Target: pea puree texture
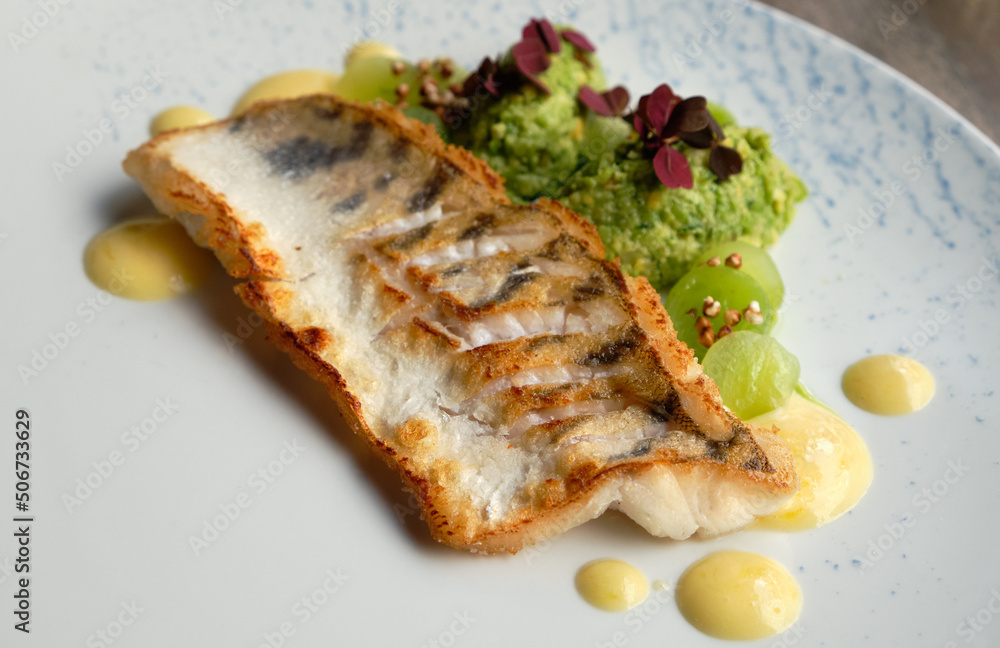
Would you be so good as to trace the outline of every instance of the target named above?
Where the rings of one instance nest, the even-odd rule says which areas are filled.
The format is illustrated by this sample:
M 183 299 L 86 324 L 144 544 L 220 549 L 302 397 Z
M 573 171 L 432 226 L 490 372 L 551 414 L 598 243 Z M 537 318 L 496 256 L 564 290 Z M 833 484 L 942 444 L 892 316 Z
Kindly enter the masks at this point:
M 453 134 L 453 142 L 471 150 L 505 178 L 508 195 L 516 202 L 528 202 L 551 191 L 577 168 L 584 137 L 583 109 L 577 99 L 578 90 L 585 84 L 598 89 L 604 89 L 604 77 L 599 62 L 591 55 L 592 67 L 577 59 L 570 44 L 563 39 L 560 53 L 550 55 L 552 65 L 537 77 L 552 91 L 549 96 L 535 85 L 525 81 L 516 89 L 500 86 L 501 97 L 477 108 L 468 120 L 457 127 Z
M 739 238 L 764 248 L 775 242 L 794 217 L 795 203 L 806 197 L 806 188 L 795 175 L 770 149 L 770 136 L 762 129 L 741 127 L 729 122 L 724 127 L 727 145 L 738 150 L 743 160 L 743 170 L 721 183 L 708 166 L 709 150 L 680 146 L 691 167 L 694 185 L 692 189 L 667 189 L 657 179 L 650 160 L 632 136 L 619 127 L 587 128 L 588 139 L 583 148 L 598 153 L 562 183 L 554 197 L 595 223 L 611 258 L 620 257 L 623 269 L 630 274 L 646 276 L 657 290 L 666 290 L 691 267 L 702 249 Z M 591 121 L 606 122 L 605 118 L 593 117 Z M 591 140 L 590 131 L 600 131 Z

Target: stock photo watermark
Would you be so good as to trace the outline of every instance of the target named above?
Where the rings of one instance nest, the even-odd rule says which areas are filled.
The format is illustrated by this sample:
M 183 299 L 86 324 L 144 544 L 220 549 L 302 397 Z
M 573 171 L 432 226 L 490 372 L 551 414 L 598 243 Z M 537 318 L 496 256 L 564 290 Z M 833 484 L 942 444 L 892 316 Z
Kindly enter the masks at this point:
M 927 346 L 948 325 L 953 321 L 953 312 L 959 312 L 985 289 L 987 283 L 997 278 L 1000 271 L 996 255 L 991 259 L 981 256 L 979 267 L 963 280 L 956 283 L 945 296 L 946 303 L 952 307 L 952 312 L 944 308 L 937 308 L 932 317 L 920 320 L 915 330 L 901 338 L 900 351 L 906 354 L 911 354 Z
M 843 229 L 850 243 L 856 243 L 861 236 L 883 218 L 897 199 L 908 194 L 911 186 L 917 181 L 930 166 L 937 162 L 941 155 L 951 148 L 959 131 L 959 125 L 955 124 L 949 129 L 940 126 L 935 132 L 936 136 L 929 147 L 909 158 L 900 169 L 906 177 L 908 184 L 897 181 L 890 183 L 888 187 L 874 190 L 872 195 L 873 199 L 867 206 L 858 208 L 858 216 L 853 223 L 845 223 Z
M 449 648 L 455 645 L 459 637 L 462 637 L 472 626 L 476 622 L 476 618 L 472 617 L 468 611 L 456 612 L 452 615 L 453 620 L 448 623 L 447 627 L 435 636 L 420 644 L 420 648 Z
M 235 496 L 217 506 L 218 513 L 202 521 L 201 529 L 198 535 L 189 535 L 189 544 L 196 558 L 220 538 L 224 532 L 230 528 L 255 501 L 250 492 L 241 489 Z M 306 448 L 296 440 L 285 443 L 276 457 L 249 474 L 245 480 L 246 486 L 257 496 L 263 495 L 285 471 L 287 467 L 295 463 Z
M 61 11 L 63 6 L 67 5 L 72 0 L 36 0 L 35 4 L 38 10 L 22 16 L 18 31 L 8 31 L 7 35 L 9 43 L 14 53 L 17 54 L 48 25 Z
M 98 290 L 96 294 L 80 302 L 74 311 L 78 319 L 71 319 L 62 326 L 47 335 L 47 342 L 31 349 L 29 360 L 18 364 L 16 368 L 23 384 L 27 385 L 49 367 L 69 346 L 74 339 L 81 335 L 83 327 L 95 321 L 98 315 L 114 302 L 114 295 L 121 293 L 129 283 L 136 278 L 123 268 L 112 271 L 112 278 L 109 284 L 110 291 Z
M 212 6 L 217 18 L 221 22 L 226 18 L 228 14 L 233 12 L 243 4 L 245 0 L 215 0 Z
M 15 567 L 9 557 L 7 557 L 0 561 L 0 585 L 4 584 L 8 578 L 15 574 Z
M 415 494 L 406 487 L 402 487 L 401 491 L 407 498 L 406 503 L 398 503 L 394 504 L 393 509 L 400 523 L 404 523 L 406 518 L 412 515 L 416 515 L 420 519 L 424 519 L 420 511 L 419 503 Z
M 819 87 L 812 88 L 809 95 L 805 101 L 783 114 L 776 127 L 774 139 L 775 143 L 791 138 L 793 134 L 802 128 L 816 112 L 830 101 L 834 93 L 821 84 Z
M 103 118 L 91 127 L 81 130 L 81 136 L 76 142 L 65 147 L 66 155 L 59 161 L 52 161 L 51 168 L 56 178 L 60 183 L 68 175 L 72 173 L 104 142 L 110 137 L 116 124 L 124 122 L 152 92 L 162 85 L 163 79 L 170 76 L 157 65 L 154 69 L 148 69 L 142 79 L 127 91 L 119 94 L 111 103 L 109 107 L 113 115 L 113 119 Z
M 222 337 L 223 341 L 228 351 L 232 354 L 237 347 L 241 345 L 252 336 L 255 331 L 264 323 L 263 319 L 258 313 L 251 311 L 245 318 L 241 316 L 237 318 L 237 324 L 234 330 L 235 334 L 228 332 L 223 332 Z
M 545 9 L 543 13 L 548 20 L 553 23 L 558 23 L 567 22 L 571 20 L 577 9 L 587 0 L 563 0 L 556 9 L 549 8 Z
M 631 641 L 673 601 L 673 595 L 669 586 L 660 580 L 653 585 L 651 594 L 643 602 L 626 612 L 622 621 L 624 628 L 616 631 L 604 639 L 593 643 L 594 648 L 621 648 L 628 645 Z
M 887 19 L 881 18 L 876 22 L 880 32 L 885 40 L 889 40 L 890 36 L 909 22 L 911 16 L 917 13 L 921 6 L 925 4 L 928 0 L 905 0 L 904 2 L 892 5 L 892 11 Z
M 137 605 L 136 600 L 129 602 L 123 602 L 119 605 L 121 609 L 113 619 L 87 637 L 85 645 L 89 648 L 106 648 L 112 646 L 123 635 L 127 628 L 133 625 L 145 609 Z
M 341 568 L 331 568 L 326 570 L 324 579 L 320 585 L 294 603 L 290 611 L 291 617 L 298 621 L 299 626 L 303 625 L 312 619 L 350 579 L 349 575 L 343 573 Z M 262 637 L 264 641 L 258 644 L 258 648 L 280 648 L 296 633 L 297 627 L 290 619 L 280 622 L 274 630 L 263 632 Z
M 92 470 L 84 476 L 76 479 L 73 490 L 62 493 L 61 500 L 70 515 L 93 496 L 112 476 L 120 468 L 125 464 L 129 455 L 139 450 L 160 428 L 171 416 L 179 411 L 179 406 L 168 398 L 157 398 L 150 414 L 121 434 L 120 443 L 124 449 L 115 449 L 104 458 L 91 462 Z
M 982 607 L 967 616 L 956 626 L 955 633 L 964 640 L 963 644 L 969 644 L 994 621 L 997 615 L 1000 615 L 1000 592 L 995 588 L 989 592 L 990 597 Z M 949 641 L 943 648 L 956 648 L 960 645 L 955 641 Z
M 683 71 L 700 57 L 706 49 L 718 41 L 724 33 L 727 26 L 733 22 L 739 13 L 733 9 L 744 9 L 750 5 L 749 0 L 730 0 L 729 6 L 720 11 L 714 18 L 701 20 L 703 29 L 694 35 L 689 34 L 685 39 L 685 46 L 683 51 L 673 51 L 672 58 L 679 71 Z
M 344 56 L 352 47 L 363 41 L 376 39 L 392 22 L 394 18 L 402 14 L 404 6 L 412 0 L 390 0 L 388 3 L 370 13 L 371 18 L 365 21 L 363 25 L 354 27 L 351 38 L 341 44 L 341 52 Z
M 554 543 L 550 538 L 545 538 L 517 553 L 528 565 L 532 565 L 535 561 L 546 553 L 547 553 Z
M 911 498 L 910 503 L 917 513 L 910 511 L 900 516 L 898 520 L 883 525 L 884 532 L 868 540 L 867 547 L 863 552 L 852 557 L 852 563 L 861 574 L 872 568 L 896 547 L 897 543 L 903 539 L 918 524 L 920 517 L 927 514 L 946 497 L 950 490 L 965 477 L 971 468 L 961 458 L 947 462 L 947 467 L 941 477 L 927 486 L 923 487 Z

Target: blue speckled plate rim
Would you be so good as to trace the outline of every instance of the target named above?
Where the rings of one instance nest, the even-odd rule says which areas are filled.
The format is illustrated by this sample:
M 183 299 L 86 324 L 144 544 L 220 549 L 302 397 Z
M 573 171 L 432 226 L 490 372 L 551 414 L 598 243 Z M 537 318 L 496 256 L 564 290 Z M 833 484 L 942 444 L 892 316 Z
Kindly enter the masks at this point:
M 817 37 L 845 50 L 890 77 L 898 79 L 912 91 L 925 99 L 948 116 L 960 123 L 965 130 L 975 135 L 1000 162 L 1000 146 L 961 113 L 925 87 L 904 73 L 850 42 L 816 25 L 773 6 L 752 0 L 751 5 L 757 10 L 770 13 L 777 18 L 793 25 Z

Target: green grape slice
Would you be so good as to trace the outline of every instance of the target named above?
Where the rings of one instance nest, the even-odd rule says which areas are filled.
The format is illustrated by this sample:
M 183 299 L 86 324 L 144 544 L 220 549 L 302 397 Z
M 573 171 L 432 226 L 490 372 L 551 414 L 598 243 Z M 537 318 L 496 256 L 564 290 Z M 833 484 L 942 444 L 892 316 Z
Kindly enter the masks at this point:
M 728 335 L 717 342 L 706 353 L 703 364 L 704 371 L 716 382 L 725 405 L 740 418 L 746 420 L 760 415 L 782 406 L 786 403 L 797 385 L 800 373 L 800 365 L 797 358 L 772 337 L 749 331 L 742 331 Z
M 420 89 L 424 74 L 416 65 L 403 61 L 403 69 L 398 75 L 394 70 L 394 65 L 397 70 L 400 59 L 379 56 L 367 56 L 353 61 L 345 70 L 343 75 L 334 86 L 334 93 L 345 99 L 369 102 L 379 99 L 395 104 L 399 101 L 396 88 L 405 83 L 409 90 L 405 98 L 408 105 L 418 107 L 421 103 Z M 427 74 L 436 80 L 440 91 L 444 92 L 452 84 L 461 82 L 467 75 L 464 71 L 453 66 L 448 78 L 444 76 L 441 65 L 435 61 L 428 69 Z
M 703 300 L 709 296 L 721 303 L 720 313 L 710 319 L 715 334 L 725 325 L 724 312 L 731 309 L 741 312 L 740 322 L 731 328 L 734 332 L 747 330 L 765 334 L 770 331 L 774 318 L 774 310 L 766 292 L 750 273 L 722 266 L 697 266 L 681 278 L 668 293 L 665 304 L 679 339 L 693 349 L 697 358 L 703 358 L 707 349 L 699 340 L 699 335 L 696 325 L 697 317 L 703 315 Z M 754 300 L 758 303 L 762 320 L 759 324 L 750 323 L 742 314 Z
M 737 240 L 717 245 L 707 250 L 696 259 L 696 264 L 702 264 L 714 257 L 718 257 L 723 264 L 732 253 L 738 253 L 742 258 L 741 270 L 754 277 L 767 293 L 773 307 L 779 307 L 782 303 L 785 289 L 783 282 L 776 266 L 768 253 L 755 245 L 742 241 Z

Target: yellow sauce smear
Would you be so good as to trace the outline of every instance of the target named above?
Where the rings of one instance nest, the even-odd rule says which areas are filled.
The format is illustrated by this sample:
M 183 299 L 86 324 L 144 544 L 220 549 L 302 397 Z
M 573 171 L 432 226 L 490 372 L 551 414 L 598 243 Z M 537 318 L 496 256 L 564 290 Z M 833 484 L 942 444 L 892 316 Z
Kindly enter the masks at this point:
M 850 401 L 862 409 L 875 414 L 892 416 L 908 414 L 921 409 L 928 404 L 935 392 L 935 381 L 929 370 L 920 363 L 907 357 L 896 355 L 877 355 L 864 358 L 847 369 L 842 377 L 842 389 Z
M 578 571 L 575 581 L 576 588 L 585 601 L 597 608 L 608 611 L 625 611 L 643 602 L 648 594 L 648 583 L 641 571 L 625 562 L 611 559 L 599 559 L 586 564 Z
M 162 300 L 179 296 L 201 284 L 214 266 L 212 255 L 194 243 L 180 224 L 164 217 L 151 217 L 132 220 L 116 225 L 94 237 L 84 251 L 84 265 L 87 276 L 100 288 L 119 296 L 140 301 Z
M 299 69 L 281 73 L 262 79 L 245 92 L 234 107 L 232 114 L 237 115 L 242 113 L 257 101 L 280 99 L 288 99 L 307 95 L 323 93 L 332 94 L 339 75 L 325 70 L 309 69 Z
M 214 117 L 209 113 L 197 107 L 181 105 L 164 110 L 153 118 L 150 125 L 150 134 L 154 137 L 167 131 L 203 125 L 215 121 Z
M 871 457 L 863 440 L 855 430 L 830 410 L 793 393 L 787 405 L 783 407 L 755 418 L 753 422 L 763 427 L 776 426 L 792 452 L 796 471 L 801 478 L 801 487 L 791 500 L 774 513 L 758 519 L 756 526 L 784 531 L 799 531 L 819 527 L 835 519 L 849 510 L 862 498 L 872 481 L 873 471 Z
M 798 618 L 802 605 L 801 591 L 795 579 L 779 564 L 763 556 L 747 552 L 726 550 L 712 553 L 688 568 L 677 583 L 676 596 L 678 607 L 685 619 L 701 632 L 716 638 L 731 640 L 757 640 L 783 632 Z

